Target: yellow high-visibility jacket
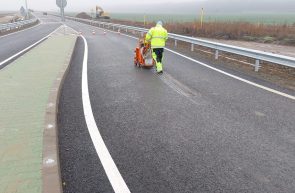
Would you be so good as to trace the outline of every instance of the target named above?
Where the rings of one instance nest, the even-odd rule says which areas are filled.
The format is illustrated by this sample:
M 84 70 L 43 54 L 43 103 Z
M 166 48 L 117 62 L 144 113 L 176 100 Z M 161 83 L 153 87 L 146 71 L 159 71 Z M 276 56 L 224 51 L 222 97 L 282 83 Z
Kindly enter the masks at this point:
M 160 25 L 156 25 L 156 27 L 152 27 L 146 35 L 145 39 L 145 43 L 151 42 L 151 48 L 164 48 L 165 46 L 165 44 L 168 38 L 168 35 L 167 30 Z

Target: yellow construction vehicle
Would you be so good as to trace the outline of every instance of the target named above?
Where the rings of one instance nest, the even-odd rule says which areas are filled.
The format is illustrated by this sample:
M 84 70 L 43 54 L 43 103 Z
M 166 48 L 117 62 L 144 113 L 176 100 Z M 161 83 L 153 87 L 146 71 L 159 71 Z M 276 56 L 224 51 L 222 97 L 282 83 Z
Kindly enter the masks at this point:
M 100 6 L 96 6 L 96 19 L 110 19 L 110 17 L 108 13 L 104 12 L 104 11 Z

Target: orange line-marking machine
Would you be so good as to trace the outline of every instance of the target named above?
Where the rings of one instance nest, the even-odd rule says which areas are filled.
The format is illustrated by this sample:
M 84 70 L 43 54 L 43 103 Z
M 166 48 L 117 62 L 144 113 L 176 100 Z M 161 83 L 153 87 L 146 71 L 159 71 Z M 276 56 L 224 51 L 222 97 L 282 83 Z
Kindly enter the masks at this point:
M 147 68 L 152 68 L 155 64 L 155 63 L 152 57 L 152 52 L 150 44 L 148 44 L 144 43 L 144 38 L 146 36 L 139 38 L 138 44 L 134 52 L 135 52 L 134 62 L 135 66 Z

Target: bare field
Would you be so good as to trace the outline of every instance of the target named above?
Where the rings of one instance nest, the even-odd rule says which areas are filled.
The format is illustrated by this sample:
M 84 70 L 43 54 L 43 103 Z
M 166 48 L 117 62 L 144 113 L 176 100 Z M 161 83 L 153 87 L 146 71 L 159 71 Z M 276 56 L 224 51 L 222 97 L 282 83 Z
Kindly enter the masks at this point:
M 2 17 L 14 15 L 16 13 L 14 12 L 1 12 L 0 10 L 0 19 Z
M 222 40 L 238 40 L 250 42 L 266 43 L 280 45 L 284 45 L 295 46 L 295 25 L 278 24 L 276 25 L 256 24 L 243 22 L 207 22 L 202 25 L 198 22 L 181 22 L 183 23 L 175 22 L 171 22 L 165 23 L 165 27 L 169 32 L 184 35 L 197 37 L 202 38 L 206 38 Z M 155 23 L 148 23 L 145 25 L 141 22 L 131 21 L 127 21 L 112 19 L 111 22 L 134 26 L 143 27 L 149 28 L 155 25 Z
M 286 25 L 291 25 L 295 23 L 295 12 L 288 13 L 282 12 L 278 12 L 276 13 L 238 13 L 234 14 L 226 13 L 220 14 L 222 13 L 205 13 L 204 17 L 204 21 L 208 23 L 209 22 L 244 22 L 256 24 L 279 25 L 288 24 Z M 155 22 L 161 20 L 167 23 L 175 23 L 196 22 L 200 22 L 200 13 L 196 13 L 194 14 L 190 13 L 184 14 L 177 13 L 165 14 L 160 14 L 138 13 L 110 13 L 111 18 L 126 21 L 134 21 L 143 23 L 145 19 L 148 22 Z M 76 16 L 79 12 L 66 12 L 70 16 Z M 91 13 L 89 12 L 86 14 L 91 15 Z
M 6 12 L 0 12 L 0 23 L 6 23 L 11 21 L 12 18 L 13 20 L 14 14 L 15 13 L 10 12 L 4 13 Z
M 5 16 L 1 17 L 0 15 L 0 23 L 6 23 L 10 21 L 10 18 L 8 18 Z

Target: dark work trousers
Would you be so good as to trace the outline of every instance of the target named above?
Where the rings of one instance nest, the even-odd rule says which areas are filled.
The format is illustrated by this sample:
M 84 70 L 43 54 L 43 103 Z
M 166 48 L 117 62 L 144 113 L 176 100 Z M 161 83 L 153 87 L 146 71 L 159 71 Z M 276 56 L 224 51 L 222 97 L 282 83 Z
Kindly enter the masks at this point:
M 152 50 L 154 51 L 152 52 L 156 54 L 156 61 L 158 64 L 158 62 L 162 63 L 163 54 L 164 50 L 164 48 L 153 48 Z

